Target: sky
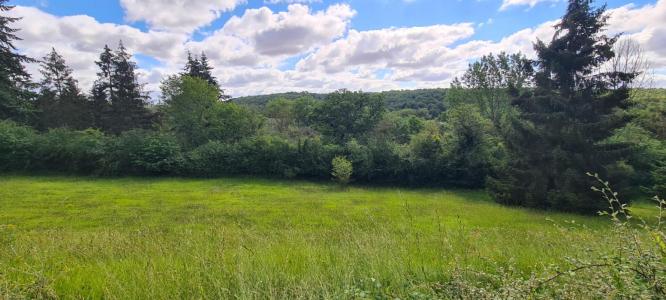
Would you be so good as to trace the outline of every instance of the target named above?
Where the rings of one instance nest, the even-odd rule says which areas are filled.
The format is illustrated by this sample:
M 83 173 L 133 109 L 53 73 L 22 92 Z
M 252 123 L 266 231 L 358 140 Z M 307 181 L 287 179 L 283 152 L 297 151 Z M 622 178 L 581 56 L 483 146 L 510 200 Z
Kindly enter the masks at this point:
M 23 18 L 15 24 L 22 39 L 16 43 L 20 52 L 35 58 L 42 58 L 53 48 L 63 55 L 71 67 L 83 90 L 89 90 L 97 73 L 95 62 L 105 44 L 115 48 L 120 40 L 133 54 L 138 67 L 140 81 L 152 95 L 158 95 L 160 80 L 183 69 L 188 50 L 195 54 L 205 52 L 214 67 L 214 73 L 227 93 L 234 97 L 292 91 L 328 92 L 343 88 L 364 91 L 448 87 L 452 79 L 464 72 L 469 63 L 488 53 L 519 52 L 534 58 L 533 43 L 538 39 L 548 42 L 554 32 L 553 27 L 566 10 L 566 0 L 229 0 L 13 0 L 8 3 L 17 6 L 8 14 Z M 651 65 L 652 87 L 666 87 L 666 0 L 641 0 L 629 1 L 609 0 L 596 5 L 607 3 L 610 16 L 607 34 L 623 33 L 622 38 L 640 45 Z M 39 81 L 38 63 L 27 67 L 35 79 Z

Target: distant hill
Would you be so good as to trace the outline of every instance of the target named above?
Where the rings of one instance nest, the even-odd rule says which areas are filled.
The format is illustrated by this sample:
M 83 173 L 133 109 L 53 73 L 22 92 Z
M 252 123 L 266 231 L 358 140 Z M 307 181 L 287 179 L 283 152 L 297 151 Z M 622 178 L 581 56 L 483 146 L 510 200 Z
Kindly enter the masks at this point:
M 385 104 L 389 110 L 413 109 L 420 110 L 427 110 L 429 114 L 433 117 L 437 116 L 445 110 L 444 100 L 446 95 L 447 89 L 420 89 L 416 90 L 401 90 L 380 92 L 384 96 Z M 324 100 L 327 94 L 322 94 L 303 92 L 290 92 L 288 93 L 281 93 L 264 95 L 241 97 L 231 100 L 239 104 L 257 107 L 261 109 L 271 100 L 283 98 L 288 99 L 295 99 L 300 97 L 309 96 L 317 100 Z

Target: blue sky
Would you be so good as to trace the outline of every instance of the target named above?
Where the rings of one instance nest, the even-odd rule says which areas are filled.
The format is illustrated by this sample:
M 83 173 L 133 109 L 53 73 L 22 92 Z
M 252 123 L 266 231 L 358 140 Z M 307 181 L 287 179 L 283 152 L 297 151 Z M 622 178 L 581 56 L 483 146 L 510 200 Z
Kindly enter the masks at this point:
M 444 86 L 484 51 L 521 51 L 529 55 L 532 40 L 552 34 L 550 22 L 558 19 L 566 10 L 566 1 L 550 0 L 342 0 L 190 0 L 187 7 L 167 6 L 168 0 L 14 0 L 9 3 L 19 6 L 13 13 L 24 18 L 22 51 L 37 56 L 51 45 L 64 54 L 81 76 L 82 85 L 90 85 L 94 77 L 95 47 L 105 44 L 116 44 L 115 38 L 121 38 L 134 53 L 148 87 L 156 90 L 160 78 L 178 70 L 185 50 L 206 51 L 218 69 L 216 74 L 236 96 L 291 90 L 325 91 L 343 87 L 371 90 Z M 621 32 L 643 44 L 655 61 L 654 65 L 660 79 L 665 64 L 657 35 L 666 21 L 666 1 L 645 0 L 625 1 L 611 0 L 606 3 L 616 17 L 609 26 L 612 32 Z

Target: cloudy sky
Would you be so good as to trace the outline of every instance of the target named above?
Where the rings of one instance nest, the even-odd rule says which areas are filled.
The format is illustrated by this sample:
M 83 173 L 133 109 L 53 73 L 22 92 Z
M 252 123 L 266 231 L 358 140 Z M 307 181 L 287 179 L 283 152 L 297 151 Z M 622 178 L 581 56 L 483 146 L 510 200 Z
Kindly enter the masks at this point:
M 53 47 L 65 57 L 85 90 L 89 89 L 97 71 L 94 63 L 105 43 L 114 47 L 121 39 L 134 55 L 140 69 L 141 78 L 149 91 L 158 91 L 161 78 L 182 70 L 187 50 L 197 53 L 205 51 L 216 68 L 215 74 L 230 95 L 238 96 L 290 91 L 326 92 L 342 88 L 369 91 L 439 87 L 448 87 L 451 79 L 463 71 L 468 63 L 489 52 L 521 52 L 533 57 L 532 43 L 538 38 L 548 40 L 553 34 L 553 26 L 566 9 L 566 1 L 561 0 L 14 0 L 9 3 L 17 6 L 10 14 L 24 18 L 15 26 L 21 28 L 19 50 L 32 57 L 42 57 Z M 655 84 L 666 88 L 666 0 L 643 0 L 627 1 L 609 0 L 610 33 L 624 33 L 624 37 L 633 39 L 643 47 L 655 71 Z M 30 71 L 38 78 L 37 66 L 30 66 Z

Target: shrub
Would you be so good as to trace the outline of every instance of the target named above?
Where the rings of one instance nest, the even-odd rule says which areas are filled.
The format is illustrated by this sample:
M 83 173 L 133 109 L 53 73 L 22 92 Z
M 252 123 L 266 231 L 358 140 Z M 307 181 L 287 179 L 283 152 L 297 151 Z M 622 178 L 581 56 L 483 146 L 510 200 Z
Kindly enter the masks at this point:
M 31 155 L 33 150 L 33 146 L 37 135 L 35 131 L 28 127 L 19 125 L 11 121 L 0 121 L 0 170 L 22 170 L 31 165 L 32 159 Z
M 344 185 L 348 184 L 352 175 L 353 171 L 352 163 L 344 157 L 338 156 L 332 160 L 332 175 L 335 181 L 344 186 Z
M 180 171 L 183 163 L 183 158 L 180 146 L 174 136 L 169 134 L 143 130 L 131 130 L 123 133 L 115 142 L 110 151 L 110 155 L 108 159 L 109 164 L 107 169 L 110 173 L 115 174 L 131 173 L 136 174 L 152 174 L 156 175 L 175 174 Z
M 104 160 L 107 152 L 108 138 L 103 135 L 100 131 L 91 129 L 82 131 L 73 131 L 61 128 L 51 130 L 43 135 L 38 136 L 33 155 L 33 160 L 38 168 L 44 170 L 50 170 L 65 171 L 89 174 L 99 172 L 103 167 Z

